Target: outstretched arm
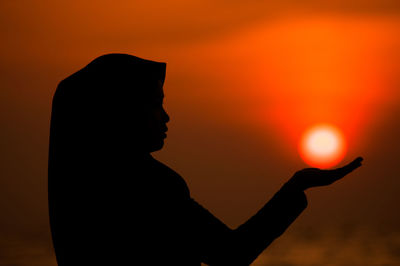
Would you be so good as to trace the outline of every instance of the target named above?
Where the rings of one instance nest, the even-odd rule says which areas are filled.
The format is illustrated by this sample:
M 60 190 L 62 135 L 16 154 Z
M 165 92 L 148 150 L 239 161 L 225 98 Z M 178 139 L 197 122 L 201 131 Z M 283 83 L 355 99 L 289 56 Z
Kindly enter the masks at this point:
M 307 202 L 306 197 L 303 191 L 311 187 L 328 185 L 340 179 L 361 165 L 362 158 L 358 158 L 351 163 L 341 168 L 330 170 L 322 170 L 315 168 L 305 169 L 297 172 L 273 197 L 265 206 L 246 222 L 234 230 L 230 229 L 205 209 L 193 201 L 198 217 L 196 224 L 202 261 L 211 265 L 249 265 L 258 257 L 260 253 L 282 234 L 307 206 Z

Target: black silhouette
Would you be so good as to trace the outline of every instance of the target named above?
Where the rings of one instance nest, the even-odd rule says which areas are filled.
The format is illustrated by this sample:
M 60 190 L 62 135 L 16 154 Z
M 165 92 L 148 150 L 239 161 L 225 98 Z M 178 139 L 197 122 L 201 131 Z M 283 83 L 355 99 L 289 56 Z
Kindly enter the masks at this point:
M 297 172 L 273 197 L 260 211 L 235 230 L 229 228 L 191 198 L 188 187 L 180 175 L 152 157 L 150 153 L 162 148 L 169 118 L 163 107 L 163 85 L 165 76 L 166 64 L 147 60 L 124 54 L 108 54 L 98 58 L 60 83 L 53 98 L 50 137 L 49 164 L 49 206 L 51 230 L 58 266 L 75 265 L 198 265 L 202 262 L 212 265 L 249 265 L 275 239 L 282 234 L 306 207 L 307 201 L 303 191 L 309 187 L 327 185 L 342 177 L 361 165 L 361 157 L 341 169 L 331 170 L 307 169 Z

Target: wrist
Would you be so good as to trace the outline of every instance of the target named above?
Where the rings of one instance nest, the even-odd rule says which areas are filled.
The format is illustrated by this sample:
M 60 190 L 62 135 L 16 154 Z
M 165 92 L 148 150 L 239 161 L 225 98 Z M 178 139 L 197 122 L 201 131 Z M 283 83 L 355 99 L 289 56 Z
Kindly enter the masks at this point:
M 303 192 L 306 188 L 297 182 L 296 179 L 292 178 L 286 182 L 283 187 L 288 190 L 291 191 L 296 192 Z

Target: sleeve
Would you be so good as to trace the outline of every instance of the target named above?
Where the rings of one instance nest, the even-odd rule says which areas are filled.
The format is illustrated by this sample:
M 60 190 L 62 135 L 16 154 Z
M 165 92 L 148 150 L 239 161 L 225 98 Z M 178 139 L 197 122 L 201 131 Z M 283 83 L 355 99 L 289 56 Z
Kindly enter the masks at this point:
M 232 230 L 195 201 L 191 199 L 191 209 L 194 222 L 198 248 L 197 248 L 200 253 L 201 261 L 210 265 L 249 265 L 258 257 L 261 252 L 271 244 L 273 240 L 280 236 L 307 206 L 307 200 L 304 192 L 291 188 L 285 184 L 256 214 L 243 224 L 236 229 Z

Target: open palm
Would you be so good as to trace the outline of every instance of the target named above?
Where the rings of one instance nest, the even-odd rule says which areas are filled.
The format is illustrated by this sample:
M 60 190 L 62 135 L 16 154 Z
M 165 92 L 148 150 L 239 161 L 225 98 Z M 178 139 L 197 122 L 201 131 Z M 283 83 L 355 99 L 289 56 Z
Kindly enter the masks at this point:
M 289 180 L 289 184 L 295 186 L 293 187 L 299 188 L 303 190 L 313 187 L 321 186 L 325 186 L 329 185 L 342 178 L 359 167 L 360 167 L 363 159 L 364 158 L 358 157 L 350 163 L 340 168 L 329 170 L 322 170 L 318 168 L 307 168 L 299 171 L 295 173 L 293 177 Z

